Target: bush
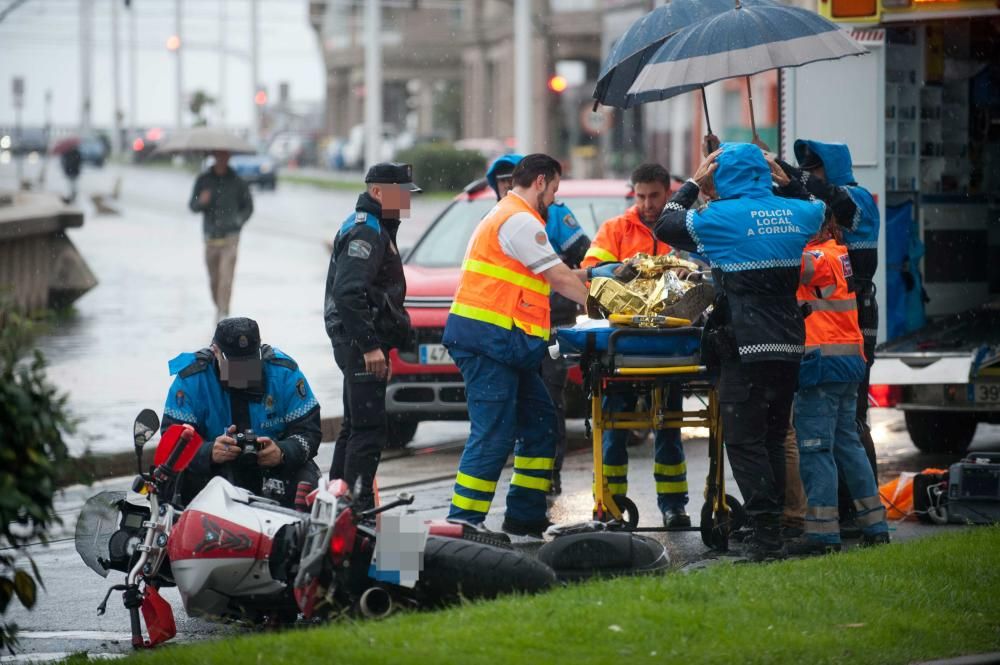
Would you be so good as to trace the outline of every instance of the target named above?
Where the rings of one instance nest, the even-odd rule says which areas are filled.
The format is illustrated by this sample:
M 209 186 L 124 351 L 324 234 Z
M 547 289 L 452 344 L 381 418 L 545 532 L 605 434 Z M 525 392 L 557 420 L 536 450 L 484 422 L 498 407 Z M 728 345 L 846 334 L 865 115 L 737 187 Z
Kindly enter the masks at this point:
M 0 614 L 4 613 L 14 596 L 29 610 L 35 605 L 37 586 L 42 582 L 34 562 L 23 548 L 35 540 L 45 541 L 47 528 L 60 522 L 53 505 L 56 478 L 69 461 L 63 434 L 73 428 L 66 407 L 66 398 L 45 380 L 45 360 L 37 349 L 27 358 L 35 328 L 34 324 L 16 312 L 9 300 L 0 297 Z M 1 623 L 0 628 L 0 646 L 10 649 L 15 642 L 16 624 Z M 18 564 L 30 565 L 30 572 Z
M 458 150 L 449 144 L 437 143 L 418 146 L 398 153 L 395 160 L 412 164 L 414 181 L 426 191 L 459 192 L 471 181 L 484 175 L 486 168 L 486 160 L 480 152 L 469 150 Z

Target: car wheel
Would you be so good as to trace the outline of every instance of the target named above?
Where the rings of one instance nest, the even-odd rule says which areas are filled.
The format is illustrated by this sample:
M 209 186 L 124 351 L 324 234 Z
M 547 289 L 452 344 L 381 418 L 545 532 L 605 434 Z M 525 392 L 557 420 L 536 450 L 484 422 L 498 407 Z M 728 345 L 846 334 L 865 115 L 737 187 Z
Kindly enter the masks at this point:
M 978 422 L 974 414 L 937 411 L 906 411 L 904 415 L 906 427 L 912 441 L 919 450 L 926 453 L 952 454 L 959 455 L 965 452 L 974 437 Z
M 413 440 L 419 423 L 417 420 L 406 419 L 390 418 L 388 422 L 386 449 L 396 449 L 404 447 Z

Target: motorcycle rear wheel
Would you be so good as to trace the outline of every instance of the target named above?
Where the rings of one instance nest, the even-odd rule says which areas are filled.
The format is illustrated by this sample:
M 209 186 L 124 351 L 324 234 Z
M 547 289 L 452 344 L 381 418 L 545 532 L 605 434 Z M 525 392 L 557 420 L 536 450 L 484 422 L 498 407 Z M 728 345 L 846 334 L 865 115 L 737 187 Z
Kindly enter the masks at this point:
M 542 562 L 519 551 L 467 540 L 430 536 L 427 541 L 424 556 L 424 566 L 415 590 L 423 602 L 433 605 L 445 604 L 461 600 L 484 599 L 510 593 L 533 593 L 546 590 L 557 583 L 555 572 Z

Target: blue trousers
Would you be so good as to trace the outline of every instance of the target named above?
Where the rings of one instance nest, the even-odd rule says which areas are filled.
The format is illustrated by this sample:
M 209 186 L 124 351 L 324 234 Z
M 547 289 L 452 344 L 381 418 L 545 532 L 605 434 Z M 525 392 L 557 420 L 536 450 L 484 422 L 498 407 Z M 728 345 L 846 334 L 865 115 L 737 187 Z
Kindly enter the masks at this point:
M 808 538 L 831 544 L 840 543 L 838 499 L 838 467 L 845 480 L 857 511 L 857 522 L 864 533 L 871 535 L 888 532 L 884 508 L 880 500 L 874 474 L 858 435 L 855 423 L 858 383 L 827 383 L 799 389 L 794 402 L 794 423 L 800 456 L 800 471 L 808 502 L 805 531 Z
M 654 442 L 654 478 L 660 512 L 667 510 L 682 510 L 688 502 L 688 486 L 686 478 L 686 462 L 679 429 L 656 430 Z M 603 434 L 602 442 L 604 473 L 612 495 L 626 495 L 628 491 L 628 461 L 627 440 L 630 433 L 626 430 L 606 429 Z M 625 412 L 634 410 L 639 396 L 635 393 L 611 393 L 604 398 L 604 409 L 611 412 Z M 682 391 L 672 389 L 667 397 L 667 410 L 679 412 L 682 408 Z
M 556 412 L 538 368 L 529 369 L 514 368 L 481 355 L 452 353 L 464 379 L 471 426 L 471 432 L 460 461 L 449 516 L 475 523 L 483 522 L 492 502 L 500 475 L 510 455 L 514 452 L 514 470 L 507 496 L 507 517 L 524 522 L 539 522 L 547 519 L 546 495 L 550 489 L 556 438 Z

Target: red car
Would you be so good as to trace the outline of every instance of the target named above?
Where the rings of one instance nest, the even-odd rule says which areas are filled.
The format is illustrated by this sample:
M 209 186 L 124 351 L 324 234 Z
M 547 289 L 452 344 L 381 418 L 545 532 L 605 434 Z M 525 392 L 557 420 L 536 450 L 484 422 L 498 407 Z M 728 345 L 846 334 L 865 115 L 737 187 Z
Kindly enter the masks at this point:
M 468 418 L 464 386 L 461 375 L 441 343 L 444 325 L 458 284 L 461 264 L 470 238 L 478 223 L 496 203 L 495 193 L 483 180 L 472 184 L 452 202 L 428 228 L 404 260 L 407 288 L 406 306 L 411 319 L 413 334 L 408 348 L 393 350 L 390 355 L 392 377 L 387 389 L 386 403 L 390 426 L 389 446 L 404 447 L 413 437 L 419 422 L 427 420 L 464 420 Z M 592 238 L 601 222 L 621 214 L 632 204 L 632 190 L 623 180 L 563 180 L 556 197 L 571 209 L 586 233 Z M 568 399 L 567 412 L 582 418 L 579 406 L 574 410 L 572 404 L 583 405 L 581 400 Z M 580 380 L 578 369 L 572 379 L 579 386 Z

